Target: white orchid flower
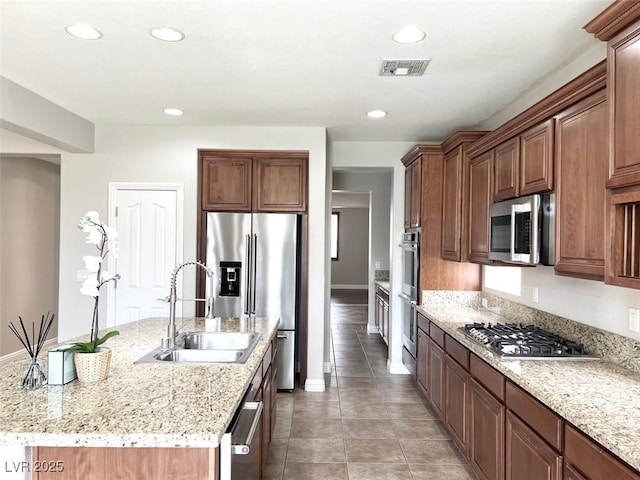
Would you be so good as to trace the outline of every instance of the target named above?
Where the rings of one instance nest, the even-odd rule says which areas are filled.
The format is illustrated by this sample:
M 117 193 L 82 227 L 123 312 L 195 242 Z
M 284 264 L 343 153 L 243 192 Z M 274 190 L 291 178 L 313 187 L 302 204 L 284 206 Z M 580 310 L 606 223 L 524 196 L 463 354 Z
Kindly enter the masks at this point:
M 107 237 L 110 242 L 115 242 L 117 238 L 118 233 L 116 229 L 112 227 L 108 227 L 108 226 L 104 224 L 102 225 L 105 231 Z
M 89 221 L 100 224 L 99 217 L 99 213 L 95 211 L 88 211 L 85 215 L 84 217 Z
M 119 249 L 117 245 L 113 245 L 109 250 L 110 254 L 112 255 L 114 259 L 118 259 L 119 253 Z
M 117 274 L 112 275 L 108 272 L 106 271 L 102 271 L 101 274 L 101 282 L 104 283 L 115 279 L 119 279 L 119 275 Z
M 98 256 L 85 256 L 84 255 L 83 260 L 88 271 L 94 273 L 98 272 L 100 265 L 102 261 L 102 257 Z
M 100 245 L 103 241 L 103 235 L 101 231 L 96 227 L 91 228 L 83 230 L 87 232 L 86 241 L 88 243 L 90 243 L 96 245 Z
M 84 281 L 80 290 L 81 293 L 88 296 L 95 297 L 99 296 L 97 275 L 93 274 L 95 275 L 91 275 Z

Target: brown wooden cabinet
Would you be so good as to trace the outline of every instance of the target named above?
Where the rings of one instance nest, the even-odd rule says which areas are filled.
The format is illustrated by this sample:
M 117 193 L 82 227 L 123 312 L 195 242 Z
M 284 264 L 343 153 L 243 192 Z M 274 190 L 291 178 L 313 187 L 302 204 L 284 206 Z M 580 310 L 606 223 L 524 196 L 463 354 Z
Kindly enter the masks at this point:
M 469 418 L 469 456 L 472 467 L 481 480 L 504 480 L 504 450 L 505 415 L 506 409 L 502 402 L 494 397 L 475 379 L 471 377 L 470 383 Z
M 307 208 L 308 162 L 308 153 L 287 151 L 279 152 L 266 152 L 211 150 L 200 150 L 199 154 L 200 162 L 200 195 L 201 209 L 205 211 L 254 212 L 305 212 Z
M 445 409 L 444 374 L 444 350 L 431 339 L 429 341 L 428 355 L 429 375 L 429 386 L 428 390 L 430 394 L 430 399 L 440 417 L 444 419 Z
M 499 201 L 514 198 L 519 196 L 520 190 L 519 180 L 520 160 L 520 141 L 519 137 L 514 137 L 499 145 L 494 150 L 494 201 Z
M 450 356 L 446 354 L 444 364 L 444 394 L 445 398 L 444 423 L 452 437 L 462 451 L 468 456 L 468 416 L 469 412 L 468 403 L 469 396 L 468 383 L 469 373 Z
M 428 360 L 429 338 L 427 334 L 422 329 L 418 328 L 416 347 L 416 379 L 418 386 L 426 397 L 428 397 L 429 387 L 429 364 Z
M 444 165 L 442 203 L 442 259 L 460 262 L 467 262 L 468 225 L 469 165 L 466 149 L 469 145 L 483 136 L 486 132 L 459 131 L 455 133 L 442 143 L 444 154 Z
M 506 420 L 505 451 L 506 455 L 505 468 L 505 480 L 562 480 L 562 456 L 553 449 L 526 424 L 510 411 L 507 411 Z
M 608 83 L 610 143 L 609 148 L 610 161 L 608 187 L 617 187 L 640 184 L 640 29 L 639 19 L 608 41 L 607 67 Z
M 420 150 L 416 148 L 403 157 L 402 161 L 405 166 L 405 196 L 404 223 L 405 229 L 416 228 L 421 226 L 422 181 L 422 156 Z
M 519 182 L 520 186 L 519 196 L 523 196 L 551 191 L 553 187 L 554 141 L 554 119 L 550 119 L 524 132 L 520 136 L 520 178 Z
M 375 321 L 380 334 L 387 345 L 389 344 L 390 321 L 389 314 L 389 296 L 388 292 L 377 285 L 376 289 L 375 302 Z
M 494 151 L 491 150 L 471 160 L 470 165 L 469 210 L 469 261 L 477 263 L 490 263 L 489 257 L 490 239 L 489 209 L 493 201 L 492 178 Z
M 625 187 L 607 191 L 607 202 L 609 206 L 606 244 L 608 249 L 607 254 L 609 261 L 606 269 L 605 282 L 609 284 L 640 289 L 640 236 L 638 232 L 640 228 L 640 184 L 632 187 Z
M 563 112 L 556 117 L 556 213 L 556 240 L 555 273 L 591 279 L 604 279 L 605 261 L 605 232 L 606 216 L 605 187 L 607 163 L 607 125 L 605 92 L 601 91 Z

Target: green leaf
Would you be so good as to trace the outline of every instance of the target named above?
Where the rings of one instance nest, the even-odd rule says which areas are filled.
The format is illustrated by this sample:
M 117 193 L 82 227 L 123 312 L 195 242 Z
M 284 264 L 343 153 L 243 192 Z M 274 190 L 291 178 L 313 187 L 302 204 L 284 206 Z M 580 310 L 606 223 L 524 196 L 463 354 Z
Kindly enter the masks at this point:
M 111 337 L 119 335 L 119 331 L 113 331 L 106 333 L 103 337 L 98 339 L 97 344 L 98 346 L 102 344 Z
M 82 353 L 94 353 L 94 344 L 91 342 L 80 342 L 82 343 L 77 343 L 70 347 L 64 350 L 67 351 Z M 98 339 L 96 346 L 99 346 L 106 342 L 108 339 L 114 336 L 119 335 L 119 331 L 111 331 L 104 335 L 103 337 Z

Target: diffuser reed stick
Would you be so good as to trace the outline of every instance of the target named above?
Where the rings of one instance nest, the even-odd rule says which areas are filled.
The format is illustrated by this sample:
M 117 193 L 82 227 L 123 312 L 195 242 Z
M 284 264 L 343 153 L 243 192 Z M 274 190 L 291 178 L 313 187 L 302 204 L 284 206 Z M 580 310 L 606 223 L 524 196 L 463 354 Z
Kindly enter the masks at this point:
M 31 358 L 30 364 L 23 376 L 22 381 L 22 389 L 35 389 L 42 385 L 46 378 L 37 360 L 38 356 L 42 349 L 52 325 L 55 315 L 47 312 L 46 316 L 42 314 L 37 337 L 35 331 L 35 322 L 32 322 L 31 337 L 29 335 L 25 327 L 23 319 L 19 316 L 19 320 L 21 331 L 10 321 L 9 328 L 19 340 Z

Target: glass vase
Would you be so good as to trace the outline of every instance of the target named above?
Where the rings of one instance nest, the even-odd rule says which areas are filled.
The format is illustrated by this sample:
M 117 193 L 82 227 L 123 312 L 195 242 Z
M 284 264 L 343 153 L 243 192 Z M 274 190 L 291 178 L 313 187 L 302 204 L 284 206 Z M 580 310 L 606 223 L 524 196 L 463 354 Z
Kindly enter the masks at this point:
M 43 386 L 46 382 L 46 378 L 43 367 L 40 363 L 37 358 L 33 358 L 30 362 L 24 365 L 21 378 L 21 386 L 22 390 L 34 390 Z

